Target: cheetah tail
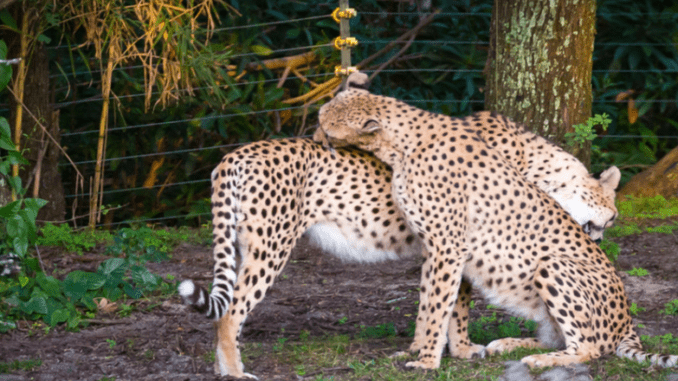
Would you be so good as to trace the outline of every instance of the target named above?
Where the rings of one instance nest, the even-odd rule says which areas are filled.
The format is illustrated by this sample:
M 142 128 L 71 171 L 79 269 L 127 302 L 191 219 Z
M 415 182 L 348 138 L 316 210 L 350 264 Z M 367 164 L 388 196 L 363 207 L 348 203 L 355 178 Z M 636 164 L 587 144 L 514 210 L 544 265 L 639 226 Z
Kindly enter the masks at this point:
M 678 364 L 678 355 L 674 355 L 654 354 L 643 351 L 638 336 L 632 332 L 625 337 L 617 348 L 616 353 L 617 357 L 627 358 L 639 362 L 649 361 L 653 365 L 658 365 L 662 367 L 676 367 Z
M 238 196 L 231 191 L 231 187 L 237 188 L 237 175 L 230 170 L 224 170 L 218 171 L 219 166 L 212 174 L 212 186 L 213 226 L 214 246 L 213 250 L 214 260 L 214 278 L 211 293 L 199 286 L 195 285 L 192 280 L 184 280 L 177 289 L 185 304 L 191 305 L 194 309 L 211 319 L 218 320 L 226 314 L 233 299 L 234 287 L 236 280 L 237 257 L 240 253 L 236 237 L 237 232 Z

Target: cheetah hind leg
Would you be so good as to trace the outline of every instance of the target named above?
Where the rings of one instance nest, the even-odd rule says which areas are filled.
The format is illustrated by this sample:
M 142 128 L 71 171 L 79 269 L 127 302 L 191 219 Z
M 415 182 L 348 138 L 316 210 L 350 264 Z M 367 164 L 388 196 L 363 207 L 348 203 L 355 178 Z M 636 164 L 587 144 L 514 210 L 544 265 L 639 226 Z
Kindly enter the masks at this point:
M 244 366 L 242 362 L 237 338 L 242 324 L 245 318 L 234 317 L 232 314 L 228 313 L 214 324 L 217 330 L 217 341 L 214 368 L 216 374 L 223 375 L 228 375 L 240 378 L 247 378 L 257 380 L 257 377 L 249 373 L 244 373 Z
M 542 319 L 547 326 L 550 322 L 552 327 L 546 327 L 545 332 L 541 332 L 541 320 L 540 324 L 540 336 L 542 342 L 554 346 L 564 341 L 548 343 L 548 331 L 554 331 L 559 339 L 564 339 L 565 350 L 542 354 L 527 356 L 520 360 L 530 367 L 565 366 L 572 364 L 585 362 L 600 357 L 602 353 L 597 345 L 602 345 L 599 341 L 596 345 L 594 331 L 589 321 L 594 312 L 586 309 L 574 312 L 573 316 L 563 316 L 562 322 L 556 322 L 553 318 L 553 314 L 557 309 L 559 315 L 563 315 L 564 309 L 559 298 L 565 291 L 558 288 L 558 284 L 552 282 L 550 262 L 543 261 L 535 271 L 534 283 L 538 294 L 545 304 L 549 306 L 549 319 Z M 570 327 L 567 337 L 561 334 L 563 326 Z M 575 300 L 571 304 L 587 305 L 584 300 Z M 574 268 L 584 268 L 585 264 L 581 265 L 575 263 L 568 266 Z M 575 322 L 584 322 L 576 325 Z
M 217 329 L 217 341 L 215 359 L 215 373 L 224 376 L 257 379 L 254 375 L 244 372 L 244 366 L 241 359 L 238 339 L 248 314 L 263 298 L 277 276 L 281 272 L 288 260 L 290 252 L 299 236 L 296 236 L 281 248 L 280 256 L 267 255 L 265 250 L 253 244 L 250 245 L 241 265 L 234 289 L 233 302 L 226 314 L 215 324 Z M 245 234 L 242 241 L 249 242 L 248 238 Z M 264 268 L 269 274 L 261 273 Z M 270 259 L 272 266 L 266 264 Z
M 457 299 L 453 309 L 448 328 L 448 345 L 451 356 L 457 358 L 471 359 L 474 358 L 484 358 L 486 354 L 486 348 L 482 345 L 472 343 L 468 336 L 469 308 L 469 304 L 471 300 L 471 296 L 472 286 L 467 281 L 462 280 Z

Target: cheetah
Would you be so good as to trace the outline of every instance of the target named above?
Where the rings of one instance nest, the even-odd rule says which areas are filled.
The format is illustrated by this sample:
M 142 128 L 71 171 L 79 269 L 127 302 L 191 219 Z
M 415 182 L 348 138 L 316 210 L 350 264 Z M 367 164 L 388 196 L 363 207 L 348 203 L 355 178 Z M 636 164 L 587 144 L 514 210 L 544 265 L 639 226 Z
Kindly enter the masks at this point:
M 576 220 L 534 183 L 529 181 L 494 147 L 476 133 L 472 121 L 428 112 L 389 97 L 371 94 L 366 88 L 367 76 L 356 72 L 348 80 L 349 88 L 321 107 L 315 140 L 334 147 L 354 146 L 373 153 L 392 168 L 392 194 L 408 225 L 419 236 L 427 254 L 422 270 L 421 306 L 417 330 L 420 335 L 410 349 L 419 351 L 418 360 L 409 362 L 405 366 L 428 369 L 439 368 L 443 347 L 449 343 L 451 354 L 463 357 L 483 356 L 522 347 L 551 347 L 559 349 L 550 353 L 527 356 L 520 361 L 532 367 L 555 366 L 583 362 L 611 353 L 624 357 L 668 367 L 678 364 L 678 356 L 648 354 L 642 350 L 640 340 L 633 327 L 624 287 L 610 261 Z M 488 301 L 518 315 L 539 323 L 538 338 L 495 340 L 485 347 L 466 342 L 460 329 L 465 324 L 460 318 L 468 309 L 468 303 L 459 299 L 463 279 L 480 290 Z
M 338 149 L 334 151 L 303 138 L 265 141 L 248 144 L 226 155 L 212 174 L 212 205 L 214 232 L 215 277 L 211 294 L 188 280 L 181 283 L 179 290 L 185 302 L 216 321 L 218 338 L 215 367 L 216 373 L 238 377 L 251 376 L 245 373 L 238 348 L 238 339 L 242 325 L 249 312 L 259 303 L 285 265 L 299 237 L 305 232 L 314 243 L 346 261 L 367 263 L 404 258 L 422 253 L 420 241 L 409 229 L 391 194 L 391 169 L 371 154 L 355 149 Z M 473 115 L 479 134 L 485 137 L 521 168 L 524 174 L 561 199 L 567 211 L 577 216 L 593 235 L 599 234 L 616 215 L 614 204 L 614 191 L 619 181 L 619 169 L 612 167 L 601 174 L 600 180 L 594 179 L 576 159 L 545 140 L 524 130 L 506 119 L 491 126 L 487 122 L 494 119 L 488 114 Z M 414 342 L 425 335 L 417 330 Z

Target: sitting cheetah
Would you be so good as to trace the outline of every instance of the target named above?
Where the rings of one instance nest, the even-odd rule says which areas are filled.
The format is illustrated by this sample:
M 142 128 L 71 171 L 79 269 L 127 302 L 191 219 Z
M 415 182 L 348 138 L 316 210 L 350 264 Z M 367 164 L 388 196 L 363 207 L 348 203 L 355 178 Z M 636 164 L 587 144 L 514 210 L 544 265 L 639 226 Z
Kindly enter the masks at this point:
M 552 353 L 527 356 L 521 361 L 532 367 L 564 365 L 587 361 L 608 353 L 665 366 L 676 366 L 678 356 L 645 354 L 633 328 L 623 284 L 606 256 L 577 223 L 562 207 L 523 175 L 493 147 L 478 136 L 471 121 L 432 113 L 410 106 L 393 98 L 371 94 L 365 88 L 367 76 L 357 72 L 348 79 L 349 86 L 358 85 L 342 92 L 320 109 L 320 132 L 316 133 L 316 139 L 336 147 L 353 145 L 371 152 L 393 168 L 392 188 L 394 197 L 409 226 L 421 239 L 427 253 L 422 271 L 421 308 L 417 330 L 424 333 L 418 345 L 411 349 L 419 350 L 418 360 L 405 365 L 427 369 L 439 367 L 443 346 L 449 341 L 452 352 L 466 357 L 509 350 L 519 346 L 564 348 Z M 456 327 L 460 327 L 458 300 L 463 278 L 478 288 L 490 302 L 539 323 L 538 339 L 499 339 L 485 347 L 464 343 Z
M 298 238 L 306 231 L 312 241 L 347 261 L 370 262 L 393 260 L 421 252 L 421 245 L 407 226 L 391 195 L 391 170 L 369 153 L 353 149 L 337 149 L 335 154 L 308 139 L 283 139 L 249 144 L 225 156 L 212 175 L 214 230 L 215 279 L 211 295 L 188 280 L 180 285 L 180 292 L 185 301 L 217 321 L 218 339 L 215 370 L 222 375 L 245 376 L 237 339 L 246 316 L 262 299 L 276 277 L 282 270 Z M 468 118 L 480 134 L 485 137 L 521 168 L 524 174 L 561 200 L 566 209 L 591 230 L 592 235 L 602 236 L 602 230 L 616 215 L 614 204 L 614 191 L 619 181 L 619 171 L 614 166 L 603 173 L 600 180 L 592 178 L 581 163 L 542 138 L 524 131 L 521 126 L 485 113 L 480 113 Z M 425 335 L 417 330 L 414 342 Z M 467 321 L 463 320 L 460 327 L 464 332 Z

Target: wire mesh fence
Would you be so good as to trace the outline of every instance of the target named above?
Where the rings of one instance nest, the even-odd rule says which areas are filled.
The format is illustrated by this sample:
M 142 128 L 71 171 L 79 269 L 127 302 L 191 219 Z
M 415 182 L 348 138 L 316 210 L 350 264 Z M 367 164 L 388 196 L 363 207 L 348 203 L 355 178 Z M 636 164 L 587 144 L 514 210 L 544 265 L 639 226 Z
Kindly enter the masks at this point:
M 282 107 L 248 111 L 236 114 L 223 114 L 126 125 L 113 125 L 107 132 L 121 134 L 166 127 L 181 128 L 191 124 L 242 117 L 301 110 L 303 106 Z M 222 144 L 216 144 L 197 148 L 158 150 L 136 153 L 132 155 L 110 155 L 104 160 L 107 165 L 118 165 L 122 162 L 142 159 L 185 155 L 203 151 L 231 150 L 248 143 Z M 109 196 L 177 187 L 203 184 L 208 187 L 209 179 L 196 179 L 192 180 L 169 182 L 140 187 L 134 186 L 118 189 L 104 189 L 102 195 L 104 200 Z M 262 29 L 287 24 L 321 20 L 331 18 L 329 14 L 244 25 L 229 26 L 215 29 L 214 33 L 226 33 L 238 30 L 257 28 Z M 51 79 L 58 79 L 70 82 L 89 78 L 91 86 L 100 70 L 75 71 L 76 67 L 61 67 L 59 72 L 51 75 Z M 186 218 L 201 218 L 209 215 L 208 211 L 182 216 L 177 215 L 103 223 L 97 226 L 115 226 L 132 223 L 154 223 Z M 271 58 L 311 50 L 332 50 L 333 44 L 327 43 L 274 49 L 267 53 Z M 452 104 L 471 104 L 482 106 L 484 100 L 480 98 L 472 99 L 408 99 L 406 102 L 421 105 Z M 487 47 L 489 41 L 467 40 L 443 40 L 415 39 L 410 43 L 422 45 L 468 45 Z M 607 74 L 631 73 L 668 75 L 678 73 L 676 69 L 667 68 L 662 70 L 640 69 L 594 70 L 594 73 Z M 454 74 L 469 74 L 482 75 L 483 69 L 443 68 L 416 68 L 417 73 Z M 75 106 L 83 107 L 103 101 L 101 97 L 90 97 L 83 99 L 64 99 L 54 104 L 54 108 L 61 109 Z M 670 43 L 632 42 L 597 42 L 596 47 L 622 46 L 627 47 L 671 47 Z M 485 12 L 440 12 L 434 17 L 477 17 L 489 20 L 491 13 Z M 98 133 L 97 129 L 67 131 L 61 134 L 63 144 L 68 145 L 72 139 Z M 425 17 L 431 13 L 408 12 L 361 12 L 367 16 L 380 16 Z M 226 85 L 238 87 L 265 85 L 280 82 L 279 78 L 264 78 Z M 635 106 L 639 107 L 643 104 L 678 104 L 677 99 L 635 99 Z M 645 139 L 649 136 L 636 134 L 611 134 L 598 137 L 602 139 Z M 394 42 L 394 39 L 367 39 L 359 42 L 364 46 L 381 46 Z M 120 101 L 146 97 L 147 92 L 137 92 L 117 95 L 115 98 Z M 254 52 L 233 54 L 229 58 L 234 61 L 246 58 L 258 58 L 260 54 Z M 116 68 L 116 72 L 127 73 L 142 69 L 143 65 L 130 65 Z M 614 13 L 601 13 L 598 17 L 625 17 L 631 15 L 636 16 L 640 13 L 616 12 Z M 593 103 L 625 106 L 613 98 L 594 99 Z M 334 73 L 310 73 L 304 76 L 308 80 L 332 77 Z M 407 74 L 414 69 L 402 69 L 384 68 L 380 73 Z M 74 163 L 85 172 L 96 160 L 81 160 Z M 67 199 L 86 198 L 90 196 L 89 192 L 65 195 Z M 674 139 L 678 143 L 678 135 L 651 136 L 652 139 Z M 303 79 L 291 75 L 286 81 L 292 81 L 296 84 Z M 197 87 L 192 90 L 210 90 L 210 87 Z M 53 49 L 65 49 L 70 47 L 65 45 L 50 48 Z M 177 95 L 185 94 L 188 90 L 176 90 Z M 62 163 L 61 166 L 69 166 L 72 164 Z M 374 71 L 366 70 L 369 74 Z

